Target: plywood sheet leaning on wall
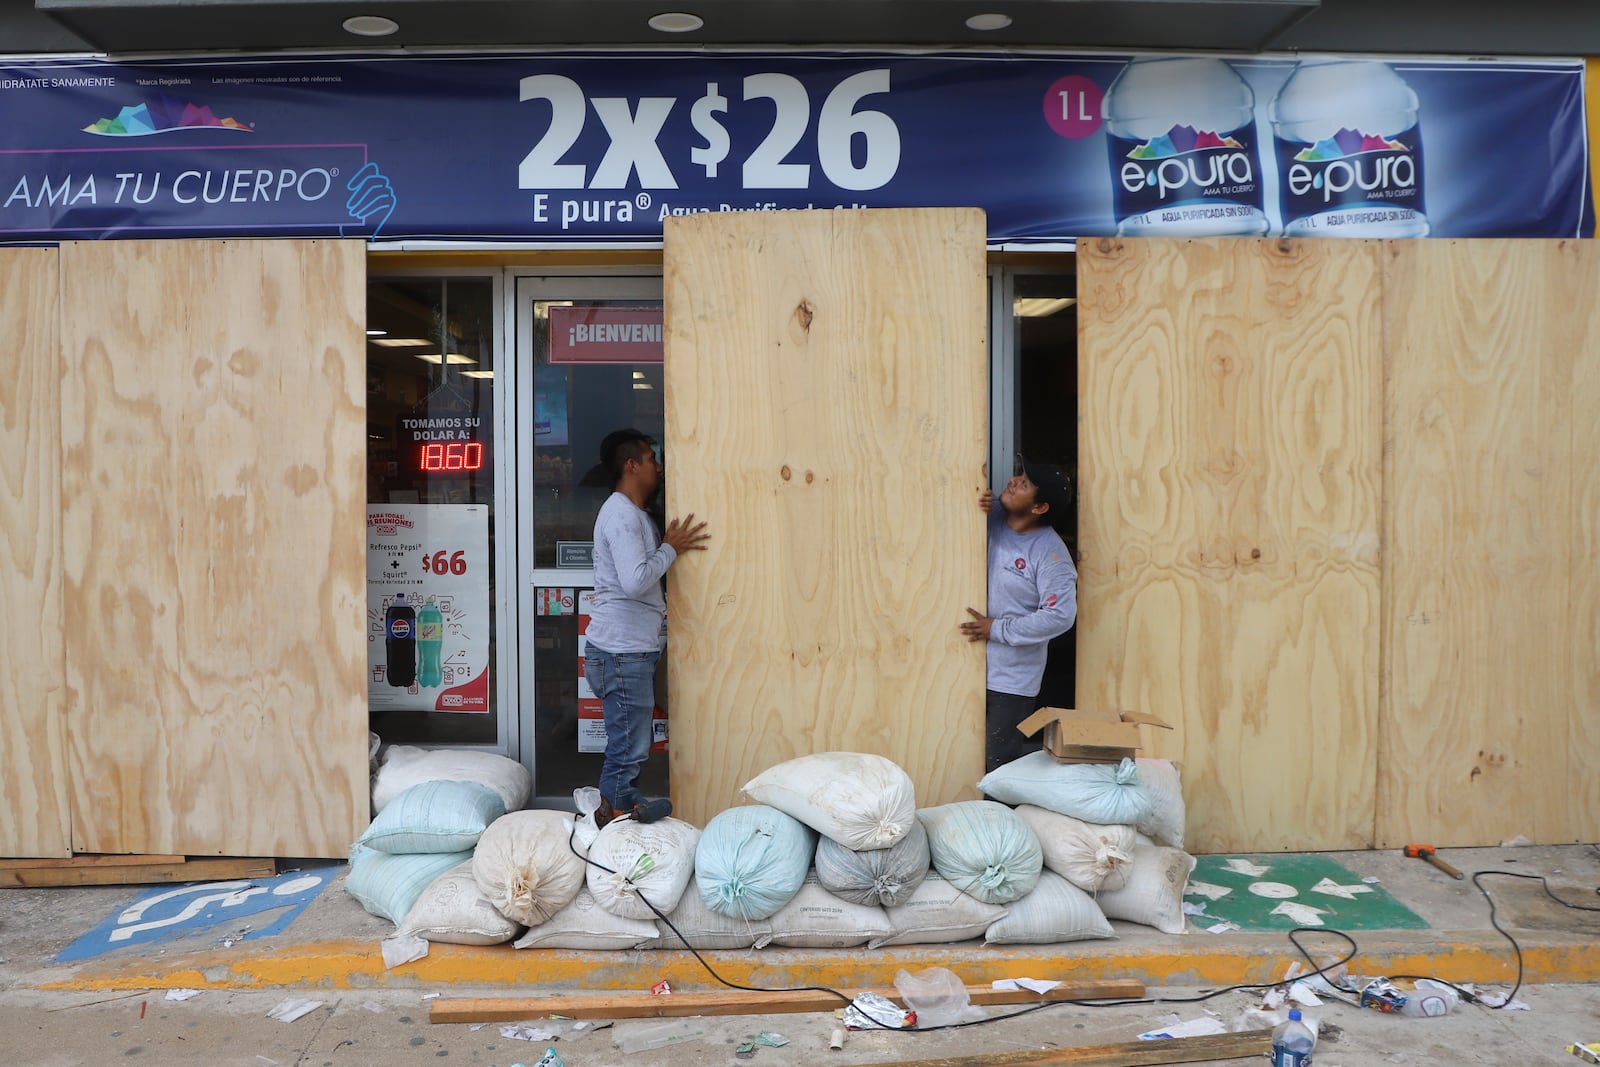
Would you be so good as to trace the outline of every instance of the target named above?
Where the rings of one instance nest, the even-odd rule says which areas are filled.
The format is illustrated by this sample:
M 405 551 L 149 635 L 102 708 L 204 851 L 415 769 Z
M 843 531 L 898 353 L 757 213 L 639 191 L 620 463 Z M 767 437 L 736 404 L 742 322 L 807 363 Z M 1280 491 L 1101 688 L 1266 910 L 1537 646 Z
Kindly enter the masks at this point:
M 360 241 L 71 242 L 62 246 L 65 623 L 75 846 L 80 852 L 340 856 L 368 821 L 364 624 L 365 268 Z
M 1386 550 L 1388 702 L 1381 728 L 1377 843 L 1392 848 L 1419 839 L 1438 845 L 1493 845 L 1520 834 L 1539 843 L 1591 841 L 1600 836 L 1600 502 L 1600 248 L 1592 241 L 1431 241 L 1394 242 L 1385 248 L 1384 319 L 1388 357 Z
M 1152 731 L 1153 752 L 1181 760 L 1194 852 L 1365 848 L 1373 835 L 1380 615 L 1381 370 L 1378 248 L 1363 241 L 1101 240 L 1079 244 L 1081 549 L 1077 676 L 1078 704 L 1146 711 L 1176 725 L 1173 732 Z
M 0 856 L 61 857 L 71 852 L 65 745 L 65 671 L 61 633 L 60 528 L 59 283 L 56 249 L 0 249 L 0 325 L 8 342 L 8 371 L 0 382 L 0 601 L 7 615 L 4 643 L 0 643 L 0 812 Z
M 710 550 L 686 557 L 668 573 L 672 792 L 680 814 L 700 822 L 743 800 L 738 787 L 768 766 L 812 751 L 851 750 L 884 754 L 910 773 L 921 805 L 973 798 L 983 767 L 984 652 L 958 633 L 965 607 L 984 604 L 985 532 L 975 496 L 984 483 L 986 386 L 985 229 L 979 210 L 944 209 L 718 214 L 669 219 L 665 236 L 667 489 L 669 513 L 692 511 L 710 522 Z

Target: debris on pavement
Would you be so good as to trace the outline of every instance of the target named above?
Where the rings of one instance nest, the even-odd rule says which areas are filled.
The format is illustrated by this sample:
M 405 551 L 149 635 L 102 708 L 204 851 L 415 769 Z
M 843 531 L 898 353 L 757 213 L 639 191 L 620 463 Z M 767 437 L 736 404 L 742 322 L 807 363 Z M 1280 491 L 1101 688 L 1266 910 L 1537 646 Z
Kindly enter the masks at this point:
M 509 1039 L 542 1042 L 557 1040 L 559 1036 L 550 1031 L 524 1025 L 507 1025 L 500 1027 L 499 1033 L 504 1037 Z
M 411 935 L 398 935 L 382 940 L 381 949 L 386 971 L 426 957 L 429 953 L 429 942 L 422 938 Z
M 167 991 L 164 999 L 170 1001 L 176 1001 L 180 1002 L 188 1000 L 199 995 L 202 991 L 198 989 L 188 988 L 174 988 Z
M 291 1023 L 315 1011 L 324 1005 L 324 1001 L 299 998 L 291 998 L 283 1001 L 267 1013 L 267 1017 L 287 1023 Z
M 1139 1039 L 1144 1041 L 1223 1034 L 1229 1031 L 1216 1019 L 1209 1016 L 1181 1022 L 1176 1014 L 1166 1017 L 1158 1028 L 1137 1035 Z

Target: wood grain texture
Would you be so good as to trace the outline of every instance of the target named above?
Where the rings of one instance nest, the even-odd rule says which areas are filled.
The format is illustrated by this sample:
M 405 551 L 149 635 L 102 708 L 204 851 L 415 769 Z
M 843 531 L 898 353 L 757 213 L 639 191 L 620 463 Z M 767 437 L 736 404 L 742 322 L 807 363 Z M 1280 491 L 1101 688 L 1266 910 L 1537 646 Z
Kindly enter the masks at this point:
M 1146 730 L 1150 752 L 1182 761 L 1191 852 L 1366 848 L 1373 838 L 1380 640 L 1381 353 L 1378 250 L 1366 241 L 1102 240 L 1079 245 L 1081 550 L 1077 688 L 1079 705 L 1141 710 L 1167 719 L 1174 731 Z
M 8 372 L 0 380 L 0 603 L 4 603 L 8 622 L 0 649 L 0 812 L 0 856 L 61 857 L 71 852 L 66 751 L 66 679 L 61 627 L 60 421 L 59 290 L 58 252 L 54 249 L 0 249 L 0 319 L 11 355 Z
M 976 209 L 706 214 L 667 220 L 665 241 L 667 493 L 672 515 L 691 511 L 710 522 L 710 547 L 675 564 L 668 578 L 673 798 L 682 817 L 699 823 L 744 800 L 738 789 L 758 772 L 792 757 L 827 750 L 873 751 L 899 763 L 912 777 L 921 805 L 973 798 L 983 767 L 984 652 L 958 633 L 964 610 L 985 600 L 984 522 L 975 502 L 983 477 L 987 383 L 984 219 Z
M 1385 569 L 1389 697 L 1381 726 L 1378 844 L 1390 848 L 1419 840 L 1440 846 L 1492 845 L 1519 834 L 1541 843 L 1592 841 L 1600 830 L 1600 722 L 1600 594 L 1597 472 L 1600 338 L 1600 247 L 1586 241 L 1397 241 L 1386 248 L 1384 280 L 1388 374 Z
M 65 623 L 74 844 L 79 851 L 274 856 L 340 856 L 368 822 L 364 611 L 365 251 L 359 241 L 70 242 L 62 246 L 64 375 L 62 388 Z

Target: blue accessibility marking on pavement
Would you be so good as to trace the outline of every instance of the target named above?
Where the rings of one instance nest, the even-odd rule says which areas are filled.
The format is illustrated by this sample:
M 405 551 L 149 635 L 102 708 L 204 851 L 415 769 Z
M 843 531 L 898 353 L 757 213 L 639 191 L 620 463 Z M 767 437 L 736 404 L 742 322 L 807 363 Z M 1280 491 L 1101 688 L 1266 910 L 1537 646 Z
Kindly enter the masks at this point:
M 207 937 L 208 943 L 225 940 L 232 942 L 264 938 L 284 930 L 345 868 L 337 864 L 324 867 L 288 872 L 273 878 L 194 883 L 156 888 L 137 897 L 54 957 L 56 962 L 71 962 L 91 958 L 120 948 L 187 939 L 226 928 L 227 937 Z M 272 911 L 280 912 L 267 925 L 257 928 L 241 920 Z

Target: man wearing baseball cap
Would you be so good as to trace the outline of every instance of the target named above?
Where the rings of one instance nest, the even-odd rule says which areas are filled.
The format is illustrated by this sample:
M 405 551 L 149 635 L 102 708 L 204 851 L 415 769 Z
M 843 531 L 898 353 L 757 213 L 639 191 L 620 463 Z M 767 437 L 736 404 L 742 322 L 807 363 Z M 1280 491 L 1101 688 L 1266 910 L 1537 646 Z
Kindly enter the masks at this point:
M 1072 498 L 1069 481 L 1058 466 L 1031 462 L 1018 455 L 1018 472 L 1003 489 L 996 509 L 991 489 L 980 492 L 979 507 L 988 514 L 988 615 L 968 607 L 969 620 L 960 624 L 969 641 L 987 641 L 986 725 L 987 739 L 986 770 L 993 770 L 1037 747 L 1015 727 L 1035 710 L 1051 641 L 1075 624 L 1077 573 L 1070 554 L 1053 525 L 1068 515 Z

